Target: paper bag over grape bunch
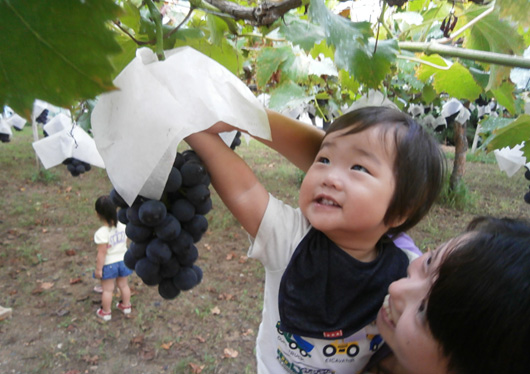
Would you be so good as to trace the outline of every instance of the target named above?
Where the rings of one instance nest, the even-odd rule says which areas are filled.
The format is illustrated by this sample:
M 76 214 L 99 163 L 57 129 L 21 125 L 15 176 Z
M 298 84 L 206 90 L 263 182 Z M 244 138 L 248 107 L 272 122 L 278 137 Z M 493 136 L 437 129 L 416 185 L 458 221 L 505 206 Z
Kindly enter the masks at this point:
M 135 59 L 115 78 L 114 83 L 118 90 L 104 94 L 99 99 L 91 118 L 93 133 L 97 148 L 105 163 L 107 172 L 113 186 L 130 206 L 138 195 L 153 199 L 160 199 L 176 155 L 178 144 L 188 135 L 208 128 L 220 120 L 262 138 L 270 139 L 270 129 L 265 109 L 243 82 L 220 64 L 190 47 L 182 47 L 165 52 L 166 60 L 158 61 L 156 55 L 148 48 L 139 49 Z

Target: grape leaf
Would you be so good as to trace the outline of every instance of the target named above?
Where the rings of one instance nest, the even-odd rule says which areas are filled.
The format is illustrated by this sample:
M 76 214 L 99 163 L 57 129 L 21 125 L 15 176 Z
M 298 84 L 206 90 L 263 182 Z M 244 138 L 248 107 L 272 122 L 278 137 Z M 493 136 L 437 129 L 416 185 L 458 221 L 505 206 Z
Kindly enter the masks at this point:
M 307 52 L 311 50 L 316 44 L 323 40 L 325 36 L 323 28 L 307 21 L 302 20 L 297 17 L 286 15 L 285 18 L 285 22 L 282 23 L 280 27 L 280 32 L 284 35 L 286 39 L 292 42 L 293 44 L 298 45 Z
M 36 0 L 0 0 L 0 34 L 5 36 L 0 44 L 0 106 L 8 105 L 16 112 L 30 121 L 33 103 L 37 98 L 59 107 L 72 107 L 75 102 L 95 97 L 100 93 L 114 89 L 112 82 L 114 68 L 109 59 L 111 55 L 120 52 L 120 47 L 114 38 L 114 34 L 105 23 L 116 17 L 121 9 L 111 0 L 74 1 Z
M 433 86 L 438 94 L 444 92 L 453 97 L 459 99 L 463 99 L 473 101 L 478 98 L 482 90 L 474 80 L 472 74 L 463 66 L 459 63 L 455 62 L 447 69 L 440 69 L 423 63 L 418 69 L 417 74 L 418 79 L 426 82 L 432 77 Z M 433 55 L 429 56 L 423 56 L 421 59 L 440 66 L 447 66 L 444 60 L 438 55 Z
M 530 142 L 527 141 L 530 139 L 530 115 L 526 114 L 523 114 L 514 121 L 509 124 L 509 125 L 495 131 L 490 139 L 488 139 L 487 150 L 490 151 L 503 148 L 504 147 L 514 147 L 514 146 L 522 143 L 522 141 L 526 141 L 524 146 L 521 149 L 527 159 L 530 159 Z
M 506 21 L 500 19 L 498 10 L 496 10 L 473 25 L 469 30 L 465 32 L 464 47 L 470 49 L 487 51 L 504 54 L 513 55 L 522 55 L 524 48 L 524 41 L 521 35 L 518 34 L 516 28 Z M 511 69 L 507 67 L 492 65 L 490 69 L 490 78 L 486 90 L 495 89 L 499 87 L 509 76 Z M 473 6 L 461 17 L 464 22 L 469 22 L 484 12 L 484 7 Z
M 530 1 L 512 0 L 497 0 L 495 4 L 500 10 L 500 15 L 503 17 L 509 17 L 519 25 L 523 27 L 529 27 L 530 25 L 528 14 L 530 14 Z
M 311 21 L 323 27 L 326 37 L 327 44 L 335 48 L 334 60 L 338 68 L 347 70 L 354 75 L 355 79 L 361 83 L 365 83 L 370 87 L 377 87 L 381 81 L 389 71 L 391 62 L 395 59 L 395 55 L 397 51 L 397 41 L 393 40 L 384 41 L 380 41 L 375 56 L 373 53 L 374 47 L 373 43 L 370 45 L 369 39 L 372 35 L 371 26 L 369 22 L 352 22 L 344 18 L 329 11 L 322 0 L 311 0 L 309 11 Z
M 298 106 L 298 105 L 307 103 L 314 99 L 314 96 L 306 95 L 306 94 L 303 88 L 293 82 L 289 81 L 280 85 L 270 92 L 270 96 L 271 94 L 269 105 L 270 108 L 274 110 L 281 110 L 287 108 L 292 108 Z
M 515 88 L 513 84 L 509 82 L 505 82 L 497 89 L 493 89 L 492 92 L 495 97 L 500 105 L 504 106 L 512 115 L 515 115 L 515 100 L 513 92 Z
M 257 57 L 257 63 L 256 80 L 258 87 L 262 88 L 266 86 L 270 79 L 273 73 L 277 71 L 281 64 L 292 56 L 292 51 L 291 47 L 279 47 L 275 48 L 269 47 L 261 49 Z

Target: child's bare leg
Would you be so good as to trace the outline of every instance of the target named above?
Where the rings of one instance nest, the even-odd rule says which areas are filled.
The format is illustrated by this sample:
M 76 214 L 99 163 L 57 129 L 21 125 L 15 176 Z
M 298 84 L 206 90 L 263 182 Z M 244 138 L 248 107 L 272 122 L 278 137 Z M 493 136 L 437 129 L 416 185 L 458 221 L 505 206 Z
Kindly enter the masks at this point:
M 117 285 L 120 291 L 122 304 L 124 306 L 129 306 L 130 304 L 131 291 L 128 285 L 128 278 L 126 277 L 118 277 L 117 280 Z
M 108 313 L 112 312 L 111 311 L 111 304 L 113 295 L 114 285 L 114 279 L 107 279 L 105 280 L 101 280 L 102 290 L 102 308 L 103 312 Z

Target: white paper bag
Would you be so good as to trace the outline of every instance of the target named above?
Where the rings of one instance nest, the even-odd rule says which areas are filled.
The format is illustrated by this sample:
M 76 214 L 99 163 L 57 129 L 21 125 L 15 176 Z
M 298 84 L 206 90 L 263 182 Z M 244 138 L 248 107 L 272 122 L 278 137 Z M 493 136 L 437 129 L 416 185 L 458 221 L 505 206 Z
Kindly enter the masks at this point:
M 166 52 L 166 60 L 158 61 L 155 54 L 148 48 L 139 49 L 135 59 L 119 74 L 114 83 L 118 90 L 101 95 L 92 114 L 91 123 L 97 147 L 105 163 L 108 175 L 113 186 L 128 204 L 132 204 L 138 195 L 160 199 L 175 157 L 178 144 L 188 135 L 208 128 L 220 120 L 262 138 L 270 139 L 270 130 L 265 109 L 243 82 L 220 64 L 190 47 L 182 47 Z
M 72 157 L 101 168 L 105 168 L 103 160 L 99 154 L 95 144 L 94 139 L 81 128 L 76 126 L 71 130 L 63 130 L 55 133 L 49 136 L 32 143 L 33 147 L 44 167 L 48 169 L 60 164 L 66 159 Z
M 523 148 L 524 143 L 511 148 L 507 147 L 500 149 L 494 150 L 494 154 L 496 158 L 500 170 L 506 172 L 508 177 L 512 177 L 526 162 L 526 157 L 523 156 L 523 151 L 521 151 L 522 146 Z

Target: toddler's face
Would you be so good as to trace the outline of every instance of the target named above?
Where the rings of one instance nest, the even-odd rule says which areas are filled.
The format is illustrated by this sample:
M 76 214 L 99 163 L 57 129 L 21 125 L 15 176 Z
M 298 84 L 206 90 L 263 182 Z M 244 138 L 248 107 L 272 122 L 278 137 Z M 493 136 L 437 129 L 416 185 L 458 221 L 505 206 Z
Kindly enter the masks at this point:
M 305 216 L 315 228 L 323 232 L 340 246 L 340 241 L 347 242 L 350 236 L 359 239 L 383 235 L 389 228 L 382 222 L 395 190 L 395 182 L 393 172 L 395 149 L 392 130 L 385 133 L 383 127 L 377 126 L 355 134 L 344 135 L 349 129 L 340 130 L 329 134 L 324 139 L 321 147 L 301 186 L 299 198 L 299 205 Z

